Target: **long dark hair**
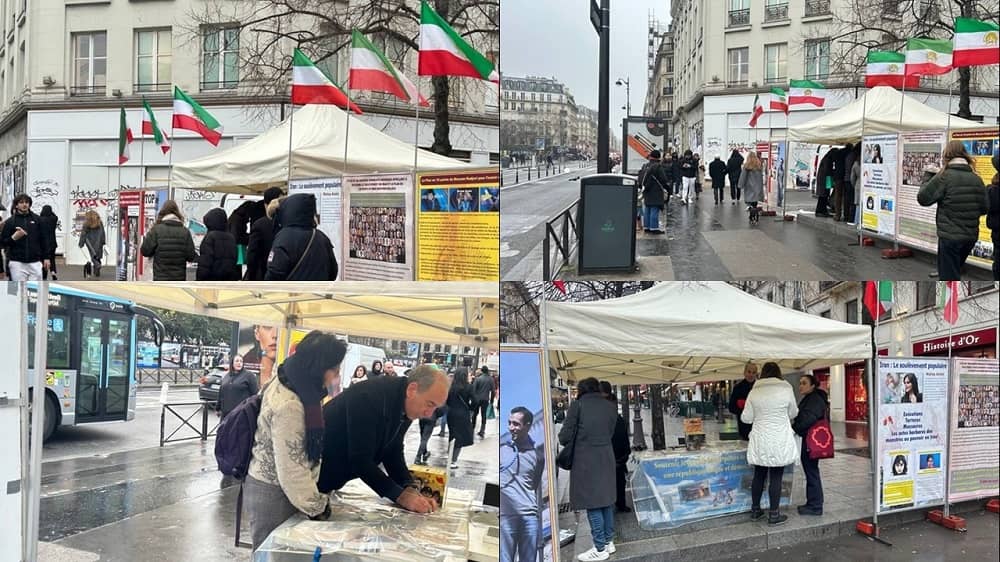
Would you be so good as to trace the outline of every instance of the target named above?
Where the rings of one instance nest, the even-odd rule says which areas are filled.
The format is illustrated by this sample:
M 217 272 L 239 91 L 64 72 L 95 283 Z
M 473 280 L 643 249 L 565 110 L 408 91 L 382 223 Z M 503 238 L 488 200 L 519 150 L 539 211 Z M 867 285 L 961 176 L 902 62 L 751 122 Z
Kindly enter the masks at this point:
M 763 366 L 762 365 L 760 379 L 770 378 L 782 378 L 780 367 L 774 362 L 767 362 Z
M 461 390 L 469 386 L 468 377 L 468 369 L 465 367 L 459 367 L 454 370 L 451 387 L 457 390 Z
M 896 455 L 893 460 L 892 465 L 892 471 L 893 475 L 902 475 L 907 473 L 908 462 L 904 455 Z M 895 465 L 902 462 L 903 468 L 902 472 L 897 474 L 895 469 Z
M 175 201 L 171 199 L 166 201 L 161 209 L 158 213 L 156 222 L 157 224 L 161 223 L 166 216 L 172 214 L 174 215 L 183 222 L 184 221 L 184 217 Z
M 327 393 L 324 383 L 326 371 L 340 366 L 347 352 L 347 344 L 333 335 L 319 331 L 312 331 L 297 345 L 295 353 L 278 367 L 278 378 L 281 383 L 295 393 L 303 404 L 306 430 L 304 447 L 308 456 L 311 461 L 318 461 L 322 455 L 324 430 L 321 400 Z
M 41 210 L 40 215 L 41 216 L 46 217 L 55 216 L 55 214 L 52 209 L 51 205 L 44 205 Z
M 915 374 L 911 373 L 904 374 L 903 380 L 904 382 L 909 381 L 911 384 L 911 392 L 904 393 L 904 398 L 911 393 L 915 397 L 920 398 L 919 386 Z

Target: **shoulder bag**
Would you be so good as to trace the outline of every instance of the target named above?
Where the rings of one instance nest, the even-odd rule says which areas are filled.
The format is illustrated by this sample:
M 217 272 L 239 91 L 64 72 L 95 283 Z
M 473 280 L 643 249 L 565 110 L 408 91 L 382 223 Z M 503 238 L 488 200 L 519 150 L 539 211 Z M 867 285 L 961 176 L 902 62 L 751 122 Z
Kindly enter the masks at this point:
M 805 438 L 805 443 L 810 459 L 814 460 L 832 458 L 834 457 L 834 440 L 829 421 L 829 407 L 827 407 L 826 416 L 815 423 L 808 431 Z
M 575 444 L 579 430 L 580 418 L 580 413 L 579 410 L 576 424 L 574 428 L 573 438 L 570 444 L 560 450 L 556 458 L 556 463 L 558 467 L 564 470 L 572 470 L 573 459 L 575 450 Z

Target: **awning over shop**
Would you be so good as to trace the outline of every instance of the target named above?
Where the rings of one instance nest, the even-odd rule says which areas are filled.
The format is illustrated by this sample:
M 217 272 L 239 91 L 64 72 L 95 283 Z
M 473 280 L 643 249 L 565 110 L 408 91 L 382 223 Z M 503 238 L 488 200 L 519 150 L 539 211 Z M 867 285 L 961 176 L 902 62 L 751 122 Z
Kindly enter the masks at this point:
M 571 382 L 592 376 L 616 384 L 647 384 L 727 380 L 742 378 L 745 361 L 777 362 L 786 373 L 871 358 L 871 335 L 869 326 L 849 324 L 796 311 L 755 297 L 723 282 L 678 282 L 660 284 L 630 296 L 594 302 L 550 302 L 545 304 L 544 322 L 550 365 Z
M 498 300 L 496 283 L 462 282 L 394 282 L 286 283 L 187 283 L 102 283 L 99 293 L 131 300 L 137 304 L 216 317 L 238 322 L 325 330 L 333 333 L 421 342 L 481 347 L 490 350 L 498 348 Z M 95 291 L 94 283 L 61 283 L 85 291 Z
M 950 129 L 955 130 L 984 129 L 984 124 L 955 117 L 932 108 L 920 102 L 911 95 L 906 95 L 889 86 L 877 86 L 843 107 L 803 124 L 788 127 L 788 140 L 799 142 L 836 145 L 859 142 L 862 136 L 862 112 L 864 116 L 864 134 L 869 135 L 913 131 Z
M 292 180 L 382 172 L 406 172 L 414 169 L 414 147 L 365 123 L 362 118 L 352 117 L 348 131 L 346 112 L 332 105 L 306 105 L 280 124 L 249 141 L 195 160 L 174 164 L 171 175 L 171 187 L 246 194 L 262 193 L 268 187 L 287 184 L 289 153 L 289 134 L 293 135 L 291 148 L 293 152 Z M 424 150 L 418 150 L 417 171 L 444 171 L 474 169 L 481 167 Z M 345 141 L 349 146 L 345 165 Z

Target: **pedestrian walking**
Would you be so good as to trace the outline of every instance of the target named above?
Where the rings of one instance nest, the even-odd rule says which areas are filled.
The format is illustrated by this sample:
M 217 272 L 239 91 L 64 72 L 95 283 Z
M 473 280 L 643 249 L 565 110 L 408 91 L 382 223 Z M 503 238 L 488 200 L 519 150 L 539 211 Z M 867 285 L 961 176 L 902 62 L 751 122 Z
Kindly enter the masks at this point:
M 43 277 L 43 270 L 50 266 L 46 255 L 51 245 L 38 215 L 31 211 L 32 198 L 24 192 L 14 197 L 12 204 L 14 209 L 10 217 L 3 223 L 3 227 L 0 231 L 0 246 L 6 249 L 7 269 L 11 281 L 41 281 Z
M 437 408 L 431 417 L 427 418 L 422 418 L 419 420 L 420 442 L 414 463 L 418 465 L 427 465 L 427 460 L 429 457 L 429 452 L 427 447 L 429 439 L 433 433 L 434 427 L 440 418 L 445 415 L 446 410 L 442 408 Z
M 768 362 L 763 365 L 760 377 L 747 397 L 745 409 L 741 415 L 742 422 L 753 424 L 747 451 L 747 462 L 755 468 L 751 491 L 752 501 L 751 520 L 759 520 L 764 514 L 760 506 L 765 480 L 768 480 L 769 506 L 768 525 L 779 525 L 787 521 L 787 516 L 780 513 L 781 482 L 785 466 L 793 464 L 798 450 L 790 422 L 797 415 L 798 411 L 791 385 L 782 379 L 780 368 L 776 363 Z
M 610 383 L 606 381 L 600 381 L 601 392 L 614 407 L 616 415 L 616 424 L 612 439 L 612 446 L 615 458 L 616 478 L 616 498 L 615 503 L 616 511 L 620 513 L 629 513 L 633 511 L 627 504 L 625 491 L 627 475 L 627 464 L 631 451 L 628 439 L 626 422 L 618 411 L 618 402 Z
M 224 418 L 243 401 L 259 392 L 259 384 L 255 374 L 244 369 L 244 361 L 241 355 L 235 353 L 230 361 L 228 373 L 221 380 L 217 404 L 220 415 Z
M 84 278 L 88 279 L 91 275 L 99 279 L 101 275 L 101 267 L 105 251 L 106 239 L 106 232 L 100 215 L 95 210 L 88 210 L 85 214 L 78 244 L 86 253 L 87 261 L 84 265 Z
M 335 281 L 338 275 L 338 265 L 331 242 L 325 234 L 317 229 L 317 211 L 315 194 L 307 193 L 289 195 L 280 202 L 275 217 L 278 228 L 267 263 L 266 281 Z
M 481 438 L 485 438 L 485 428 L 487 420 L 487 411 L 493 401 L 494 391 L 493 379 L 489 371 L 488 367 L 484 365 L 472 383 L 472 394 L 475 401 L 472 412 L 472 425 L 474 430 L 476 425 L 477 413 L 480 417 L 480 428 L 477 435 Z
M 458 469 L 458 459 L 461 448 L 472 445 L 474 441 L 473 434 L 473 425 L 470 417 L 473 401 L 472 389 L 468 381 L 468 370 L 466 366 L 456 368 L 448 394 L 447 403 L 448 408 L 447 417 L 447 423 L 450 436 L 449 441 L 454 440 L 450 469 Z
M 272 247 L 274 238 L 274 222 L 270 215 L 265 210 L 265 214 L 251 223 L 246 252 L 246 271 L 243 279 L 250 281 L 263 281 L 267 271 L 267 259 Z M 283 196 L 282 189 L 276 187 L 266 189 L 262 200 L 266 209 L 276 200 Z
M 227 218 L 225 212 L 222 208 L 215 208 L 208 211 L 202 219 L 208 231 L 201 242 L 197 264 L 196 281 L 238 281 L 240 277 L 240 269 L 238 263 L 236 238 L 227 230 Z
M 730 192 L 733 206 L 741 200 L 741 192 L 739 186 L 739 178 L 741 174 L 744 159 L 739 150 L 734 148 L 727 162 L 727 169 L 730 185 Z
M 44 205 L 39 215 L 39 222 L 45 234 L 46 246 L 44 249 L 44 258 L 48 261 L 49 266 L 43 269 L 43 279 L 47 279 L 50 272 L 52 280 L 57 280 L 56 252 L 57 248 L 56 234 L 59 222 L 58 218 L 53 211 L 51 205 Z
M 747 362 L 744 368 L 744 379 L 737 383 L 733 388 L 728 405 L 729 411 L 736 416 L 738 430 L 741 439 L 748 442 L 752 424 L 742 422 L 741 416 L 745 408 L 746 400 L 757 379 L 758 371 L 758 366 L 752 362 Z
M 724 197 L 725 179 L 728 171 L 727 164 L 721 160 L 720 156 L 716 155 L 714 159 L 709 166 L 709 174 L 711 179 L 715 205 L 721 205 L 724 201 Z
M 589 376 L 578 383 L 578 398 L 570 404 L 566 419 L 559 432 L 558 439 L 563 447 L 572 446 L 573 453 L 570 486 L 570 504 L 573 511 L 586 510 L 594 546 L 578 556 L 578 560 L 585 562 L 606 560 L 616 549 L 614 543 L 614 515 L 613 510 L 616 499 L 615 480 L 616 463 L 612 441 L 618 417 L 613 406 L 602 394 L 598 380 Z
M 659 215 L 669 199 L 669 189 L 670 179 L 665 169 L 660 161 L 661 155 L 660 151 L 654 149 L 649 153 L 648 161 L 639 172 L 638 181 L 643 193 L 644 213 L 644 231 L 654 234 L 661 234 L 665 232 L 659 227 Z
M 996 172 L 993 177 L 990 185 L 988 188 L 988 194 L 989 210 L 987 218 L 987 225 L 991 230 L 991 237 L 993 245 L 993 264 L 992 269 L 994 281 L 1000 281 L 1000 257 L 998 257 L 998 248 L 1000 248 L 1000 151 L 993 154 L 992 164 Z
M 702 184 L 705 173 L 705 166 L 701 159 L 700 154 L 696 153 L 693 156 L 695 163 L 696 172 L 695 179 L 695 198 L 696 200 L 700 199 L 700 194 L 702 191 Z
M 930 167 L 925 170 L 924 181 L 917 195 L 918 203 L 923 206 L 937 205 L 936 222 L 938 241 L 937 255 L 938 277 L 941 281 L 960 281 L 961 270 L 979 237 L 979 218 L 988 212 L 988 201 L 985 186 L 979 176 L 974 172 L 973 163 L 962 141 L 952 140 L 946 146 L 942 160 L 942 168 Z
M 324 448 L 324 420 L 321 403 L 328 387 L 339 382 L 341 364 L 347 351 L 347 344 L 331 334 L 312 331 L 297 345 L 296 352 L 278 367 L 278 376 L 264 388 L 245 489 L 254 551 L 258 548 L 272 531 L 298 510 L 313 519 L 325 519 L 330 515 L 329 496 L 319 490 L 317 485 Z
M 197 261 L 197 255 L 191 233 L 185 225 L 183 217 L 176 202 L 168 199 L 159 212 L 154 226 L 145 236 L 140 249 L 141 255 L 153 259 L 153 281 L 185 281 L 187 263 Z
M 683 174 L 681 167 L 681 156 L 676 152 L 672 152 L 672 161 L 670 170 L 673 186 L 672 193 L 679 196 L 682 194 Z
M 812 459 L 808 450 L 805 439 L 810 429 L 818 422 L 829 417 L 829 400 L 826 392 L 818 386 L 816 378 L 812 375 L 802 375 L 799 379 L 799 390 L 802 397 L 798 406 L 798 413 L 792 422 L 792 428 L 794 432 L 803 438 L 801 449 L 800 459 L 806 479 L 806 503 L 798 507 L 798 514 L 803 515 L 823 515 L 824 498 L 821 477 L 819 469 L 819 459 Z
M 692 195 L 697 195 L 694 193 L 698 164 L 695 160 L 691 151 L 685 151 L 680 163 L 680 169 L 682 177 L 682 191 L 681 195 L 683 204 L 686 205 L 690 203 Z
M 750 224 L 757 224 L 759 220 L 759 214 L 758 203 L 764 198 L 763 167 L 762 162 L 755 151 L 751 151 L 747 157 L 739 181 L 739 186 L 748 205 L 749 217 Z

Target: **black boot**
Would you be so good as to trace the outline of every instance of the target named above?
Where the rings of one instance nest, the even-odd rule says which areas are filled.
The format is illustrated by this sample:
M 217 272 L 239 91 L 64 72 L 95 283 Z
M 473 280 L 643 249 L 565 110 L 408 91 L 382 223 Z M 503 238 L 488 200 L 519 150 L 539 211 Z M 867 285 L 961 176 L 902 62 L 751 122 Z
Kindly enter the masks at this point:
M 786 515 L 781 514 L 779 510 L 770 510 L 768 516 L 768 524 L 773 526 L 780 525 L 786 522 L 788 518 Z
M 751 520 L 755 521 L 761 519 L 764 515 L 763 510 L 758 507 L 752 507 L 750 515 Z

